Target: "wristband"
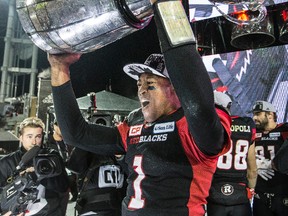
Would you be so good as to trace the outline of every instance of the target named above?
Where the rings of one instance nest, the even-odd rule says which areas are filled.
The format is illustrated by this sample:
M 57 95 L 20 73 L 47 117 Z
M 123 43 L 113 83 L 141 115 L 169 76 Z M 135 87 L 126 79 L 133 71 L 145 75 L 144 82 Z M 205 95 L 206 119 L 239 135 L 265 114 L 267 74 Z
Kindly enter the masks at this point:
M 184 44 L 195 43 L 195 38 L 188 19 L 182 4 L 181 1 L 177 0 L 171 0 L 169 1 L 162 1 L 158 2 L 158 0 L 155 4 L 156 10 L 159 15 L 161 21 L 167 36 L 170 44 L 172 47 L 179 46 Z
M 247 195 L 248 199 L 252 199 L 255 194 L 255 192 L 254 188 L 246 188 L 247 190 Z

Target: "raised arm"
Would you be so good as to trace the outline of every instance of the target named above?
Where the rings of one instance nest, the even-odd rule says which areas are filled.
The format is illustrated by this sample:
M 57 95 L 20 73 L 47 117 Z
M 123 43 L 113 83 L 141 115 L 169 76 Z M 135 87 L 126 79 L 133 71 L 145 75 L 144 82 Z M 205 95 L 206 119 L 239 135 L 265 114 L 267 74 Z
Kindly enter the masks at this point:
M 79 109 L 70 80 L 70 71 L 69 69 L 70 65 L 78 61 L 81 55 L 79 54 L 74 54 L 52 55 L 48 54 L 48 60 L 51 66 L 51 81 L 54 107 L 58 123 L 65 142 L 69 145 L 75 146 L 79 148 L 99 154 L 112 155 L 120 153 L 121 154 L 125 153 L 121 143 L 117 129 L 113 127 L 107 127 L 100 125 L 92 124 L 88 124 L 83 117 Z
M 215 110 L 212 87 L 210 79 L 203 62 L 196 48 L 196 42 L 189 22 L 180 1 L 168 0 L 164 1 L 157 1 L 154 5 L 154 17 L 156 24 L 160 45 L 165 59 L 165 63 L 172 83 L 180 100 L 188 122 L 190 131 L 200 149 L 207 154 L 214 155 L 220 152 L 223 146 L 226 134 L 221 124 L 218 116 Z M 230 127 L 230 121 L 225 119 L 221 122 L 227 131 Z M 228 115 L 221 111 L 222 115 L 226 115 L 226 119 L 229 119 Z M 178 13 L 182 8 L 182 12 Z

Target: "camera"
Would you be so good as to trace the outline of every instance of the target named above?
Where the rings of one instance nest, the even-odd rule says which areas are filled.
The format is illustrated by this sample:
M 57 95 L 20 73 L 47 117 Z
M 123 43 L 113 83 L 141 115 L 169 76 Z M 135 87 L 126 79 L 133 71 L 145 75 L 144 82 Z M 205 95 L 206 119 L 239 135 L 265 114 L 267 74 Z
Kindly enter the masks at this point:
M 47 149 L 42 149 L 33 154 L 31 150 L 29 155 L 27 161 L 27 163 L 29 158 L 33 159 L 33 166 L 36 174 L 28 172 L 23 175 L 19 174 L 25 169 L 20 170 L 16 170 L 13 176 L 9 177 L 9 183 L 3 188 L 0 196 L 1 210 L 5 212 L 8 211 L 12 211 L 13 215 L 16 215 L 20 213 L 25 211 L 29 203 L 33 203 L 37 198 L 38 192 L 38 187 L 41 183 L 39 182 L 44 179 L 54 177 L 60 175 L 62 172 L 63 163 L 61 157 Z M 29 152 L 25 153 L 29 154 Z
M 53 177 L 58 175 L 61 174 L 62 170 L 62 166 L 61 159 L 60 157 L 54 154 L 40 154 L 36 156 L 35 156 L 33 160 L 33 161 L 35 172 L 38 178 L 38 180 L 41 179 Z
M 22 176 L 18 176 L 14 178 L 13 182 L 9 184 L 4 187 L 1 193 L 0 199 L 1 205 L 1 210 L 5 212 L 8 211 L 12 211 L 12 215 L 16 215 L 17 214 L 25 211 L 29 201 L 33 201 L 37 199 L 38 190 L 37 189 L 37 184 L 33 179 L 33 178 L 30 174 L 26 173 L 26 174 Z

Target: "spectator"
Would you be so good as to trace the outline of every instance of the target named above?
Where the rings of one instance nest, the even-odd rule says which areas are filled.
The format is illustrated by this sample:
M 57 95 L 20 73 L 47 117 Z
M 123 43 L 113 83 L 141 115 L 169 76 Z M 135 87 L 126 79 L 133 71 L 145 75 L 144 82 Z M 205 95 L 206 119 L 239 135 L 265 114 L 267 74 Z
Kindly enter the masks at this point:
M 207 210 L 208 216 L 231 216 L 229 215 L 238 216 L 252 216 L 252 211 L 250 202 L 251 196 L 251 192 L 253 192 L 255 187 L 257 176 L 257 170 L 255 154 L 255 142 L 254 144 L 256 129 L 252 118 L 248 117 L 232 116 L 231 134 L 232 144 L 230 150 L 225 154 L 219 157 L 216 171 L 214 175 L 208 199 Z M 215 104 L 224 107 L 230 114 L 230 109 L 232 101 L 228 95 L 224 93 L 215 91 L 214 96 Z
M 154 3 L 154 17 L 158 31 L 159 40 L 164 56 L 152 54 L 144 64 L 131 64 L 124 67 L 124 71 L 133 78 L 137 80 L 138 96 L 141 103 L 141 108 L 133 112 L 123 123 L 113 127 L 107 127 L 102 125 L 88 124 L 83 118 L 79 110 L 72 88 L 70 80 L 69 66 L 80 58 L 81 54 L 47 55 L 51 66 L 51 79 L 54 103 L 57 119 L 65 141 L 70 145 L 99 154 L 111 155 L 120 154 L 125 154 L 125 160 L 129 169 L 127 193 L 122 203 L 122 215 L 128 216 L 153 215 L 163 216 L 172 215 L 184 215 L 202 216 L 213 174 L 215 172 L 218 156 L 230 149 L 230 116 L 224 111 L 220 109 L 215 109 L 211 84 L 208 74 L 197 50 L 192 30 L 181 1 L 163 1 Z
M 253 107 L 253 119 L 256 125 L 256 138 L 255 143 L 256 159 L 258 171 L 258 175 L 253 205 L 253 212 L 254 216 L 280 216 L 288 215 L 288 175 L 283 174 L 272 168 L 272 161 L 288 136 L 288 123 L 277 123 L 277 116 L 275 107 L 271 103 L 259 100 L 261 101 L 256 101 Z

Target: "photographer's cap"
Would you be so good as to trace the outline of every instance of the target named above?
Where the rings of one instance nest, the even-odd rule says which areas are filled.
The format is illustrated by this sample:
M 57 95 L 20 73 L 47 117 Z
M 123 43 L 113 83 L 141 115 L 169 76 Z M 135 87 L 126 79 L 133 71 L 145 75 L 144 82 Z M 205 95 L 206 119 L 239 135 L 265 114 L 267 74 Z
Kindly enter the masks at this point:
M 144 63 L 145 64 L 139 64 L 137 63 L 125 65 L 123 68 L 124 72 L 132 78 L 136 80 L 138 80 L 141 74 L 144 73 L 149 73 L 169 79 L 169 76 L 165 66 L 164 57 L 162 54 L 151 54 L 146 60 Z
M 214 91 L 214 103 L 225 108 L 230 109 L 232 104 L 232 101 L 230 97 L 226 94 L 222 92 L 216 91 Z
M 276 114 L 276 110 L 275 108 L 271 103 L 264 101 L 263 101 L 260 100 L 256 101 L 253 107 L 252 111 L 255 112 L 264 112 L 262 111 L 269 112 L 275 112 Z

